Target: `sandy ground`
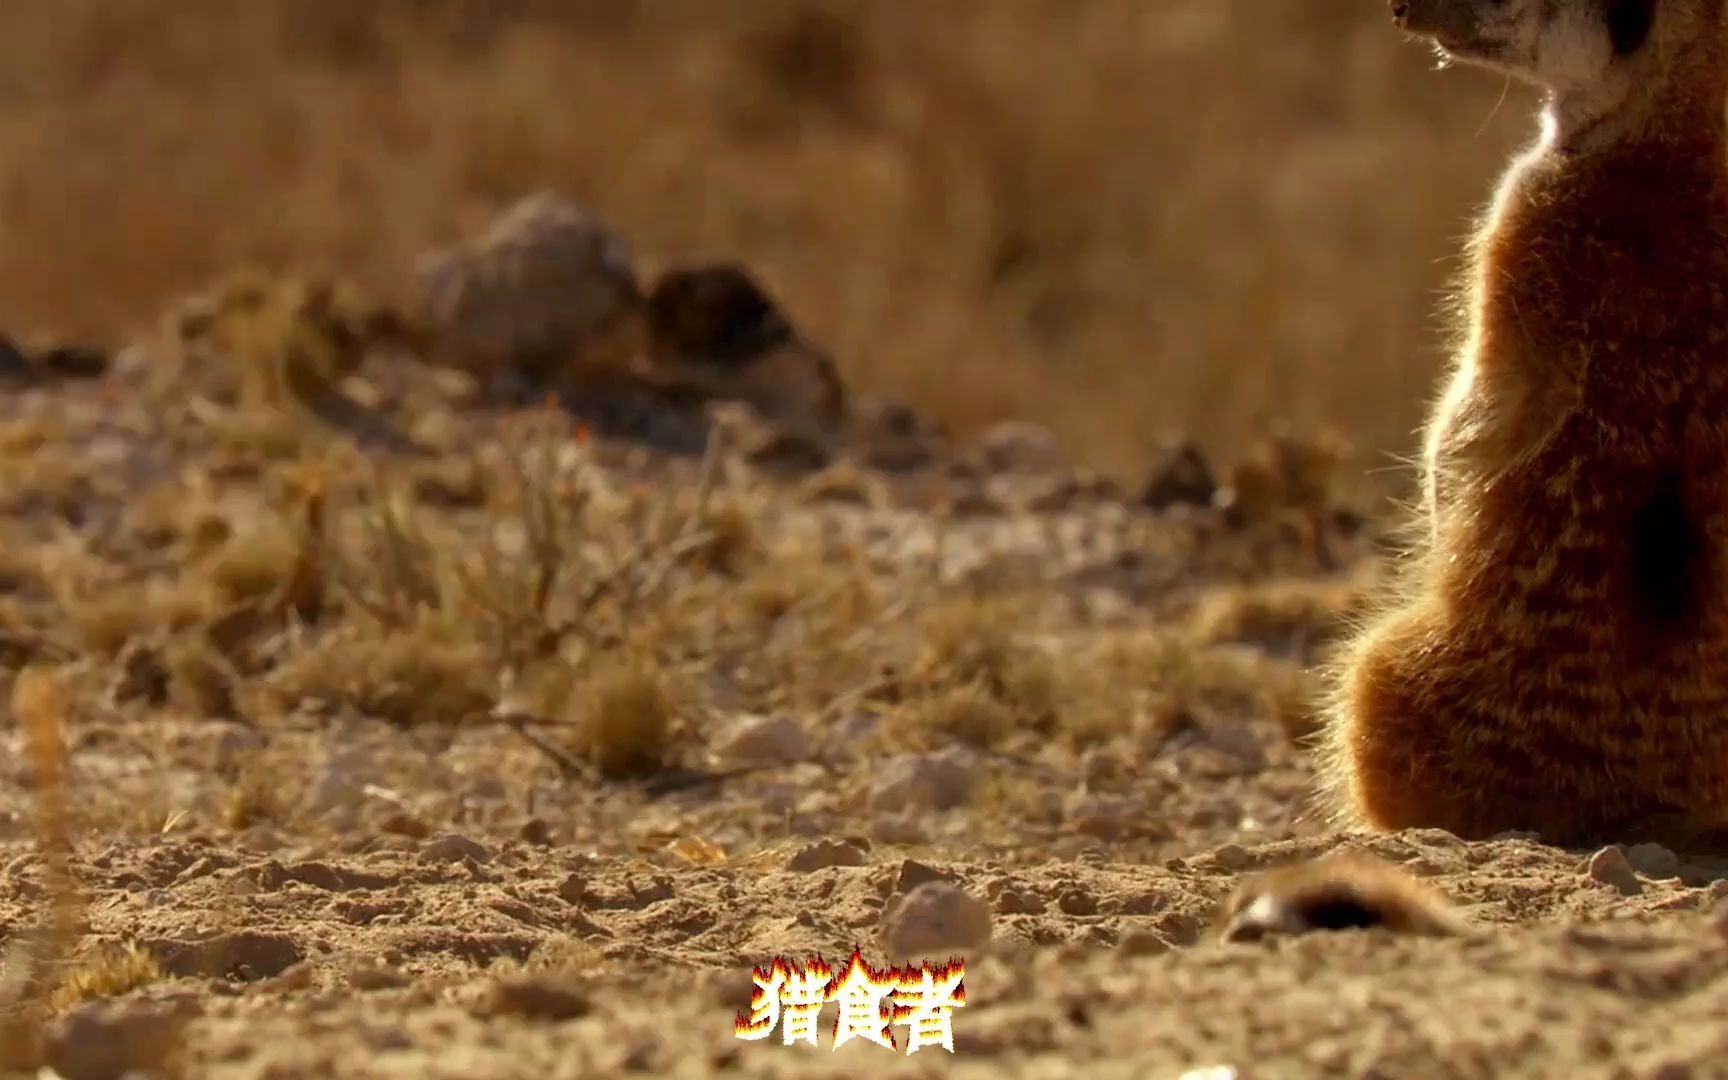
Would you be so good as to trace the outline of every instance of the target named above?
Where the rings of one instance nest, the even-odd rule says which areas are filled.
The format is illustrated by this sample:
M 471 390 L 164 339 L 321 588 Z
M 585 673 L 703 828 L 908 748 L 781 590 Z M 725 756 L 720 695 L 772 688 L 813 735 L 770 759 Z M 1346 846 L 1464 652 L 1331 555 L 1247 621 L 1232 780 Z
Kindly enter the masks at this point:
M 511 694 L 493 686 L 453 723 L 441 720 L 458 690 L 434 677 L 340 666 L 391 638 L 334 590 L 316 618 L 252 625 L 219 605 L 176 617 L 91 608 L 157 580 L 251 595 L 233 545 L 259 542 L 209 525 L 266 513 L 268 481 L 300 460 L 307 440 L 219 439 L 137 390 L 143 375 L 122 363 L 104 379 L 33 382 L 8 398 L 8 665 L 45 665 L 70 704 L 47 725 L 65 745 L 65 782 L 49 783 L 37 726 L 15 708 L 0 760 L 0 935 L 9 950 L 6 1008 L 25 1021 L 11 1062 L 72 1077 L 569 1077 L 602 1076 L 1636 1077 L 1728 1076 L 1728 924 L 1715 910 L 1728 866 L 1641 846 L 1617 860 L 1513 837 L 1469 844 L 1435 831 L 1375 837 L 1334 832 L 1314 810 L 1305 694 L 1376 564 L 1376 528 L 1327 509 L 1324 557 L 1285 513 L 1142 504 L 1139 491 L 1095 482 L 1029 437 L 887 455 L 867 432 L 817 473 L 769 452 L 728 451 L 720 473 L 610 437 L 578 439 L 587 481 L 622 507 L 589 540 L 647 544 L 630 507 L 705 485 L 750 523 L 726 556 L 668 566 L 654 595 L 594 611 L 618 622 L 568 655 L 572 671 L 625 646 L 648 648 L 679 687 L 674 722 L 649 740 L 656 767 L 609 774 L 570 723 L 512 721 Z M 856 946 L 871 965 L 963 958 L 965 1003 L 951 1012 L 952 1048 L 832 1047 L 832 1004 L 816 1047 L 736 1038 L 757 964 L 845 960 Z M 1220 904 L 1251 875 L 1343 850 L 1378 856 L 1457 904 L 1468 932 L 1438 939 L 1370 929 L 1224 943 L 1213 933 Z M 433 451 L 363 451 L 394 476 L 481 459 L 499 418 L 385 369 L 373 375 L 374 407 Z M 483 527 L 495 499 L 419 482 L 421 507 L 455 530 Z M 200 635 L 227 642 L 217 687 L 175 649 Z M 265 579 L 294 580 L 295 546 L 276 565 L 254 553 Z M 71 818 L 61 847 L 52 807 L 63 796 Z

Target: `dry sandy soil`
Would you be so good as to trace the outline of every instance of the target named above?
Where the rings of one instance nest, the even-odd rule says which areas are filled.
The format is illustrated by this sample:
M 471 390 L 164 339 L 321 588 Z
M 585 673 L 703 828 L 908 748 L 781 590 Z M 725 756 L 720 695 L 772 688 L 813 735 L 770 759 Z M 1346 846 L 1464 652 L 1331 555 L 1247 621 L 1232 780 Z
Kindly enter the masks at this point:
M 0 795 L 0 910 L 9 1064 L 68 1076 L 415 1077 L 945 1075 L 1196 1077 L 1679 1077 L 1728 1075 L 1728 937 L 1715 907 L 1728 866 L 1641 846 L 1618 860 L 1514 837 L 1468 844 L 1444 834 L 1340 835 L 1315 812 L 1308 751 L 1317 666 L 1378 575 L 1384 529 L 1374 506 L 1344 506 L 1328 480 L 1265 463 L 1332 460 L 1293 435 L 1223 472 L 1220 493 L 1171 466 L 1145 490 L 1121 490 L 1072 465 L 1036 428 L 1007 428 L 955 443 L 902 410 L 856 401 L 844 436 L 824 441 L 723 406 L 673 413 L 674 394 L 604 431 L 560 408 L 499 406 L 471 380 L 384 348 L 338 388 L 266 407 L 233 387 L 295 340 L 290 331 L 197 368 L 163 341 L 143 342 L 104 365 L 74 354 L 22 358 L 4 401 L 4 648 L 12 701 Z M 856 945 L 872 964 L 964 957 L 966 1002 L 953 1016 L 953 1048 L 897 1053 L 865 1043 L 813 1047 L 735 1038 L 755 964 L 846 957 Z M 1342 849 L 1378 855 L 1458 904 L 1468 932 L 1436 939 L 1375 928 L 1223 942 L 1213 932 L 1219 906 L 1248 875 Z

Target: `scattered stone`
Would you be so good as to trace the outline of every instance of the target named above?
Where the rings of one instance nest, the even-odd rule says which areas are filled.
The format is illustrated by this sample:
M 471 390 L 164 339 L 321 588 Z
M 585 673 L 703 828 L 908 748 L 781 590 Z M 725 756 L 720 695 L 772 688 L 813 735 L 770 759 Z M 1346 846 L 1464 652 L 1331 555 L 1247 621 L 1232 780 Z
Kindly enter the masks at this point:
M 1638 843 L 1626 849 L 1626 859 L 1634 871 L 1643 877 L 1657 880 L 1674 878 L 1679 875 L 1680 860 L 1676 853 L 1657 843 Z
M 645 309 L 652 367 L 694 381 L 715 399 L 745 404 L 765 419 L 787 424 L 810 434 L 831 431 L 845 419 L 846 395 L 831 356 L 802 338 L 775 302 L 743 267 L 729 262 L 672 269 L 658 280 L 647 297 Z
M 551 846 L 554 841 L 553 829 L 549 823 L 540 817 L 531 817 L 522 823 L 518 830 L 518 835 L 524 842 L 541 847 Z
M 1037 895 L 1010 888 L 1002 891 L 996 900 L 996 910 L 1002 914 L 1024 914 L 1031 915 L 1042 914 L 1048 909 L 1043 900 Z
M 975 444 L 975 453 L 982 468 L 987 472 L 1036 473 L 1050 472 L 1060 468 L 1066 463 L 1056 435 L 1049 429 L 1039 424 L 1024 421 L 1010 420 L 994 424 L 981 434 Z
M 472 462 L 458 461 L 427 466 L 414 479 L 413 489 L 416 500 L 423 505 L 445 509 L 470 509 L 485 506 L 487 497 L 483 474 Z
M 251 853 L 264 854 L 280 851 L 286 846 L 286 841 L 272 828 L 262 825 L 253 825 L 237 835 L 236 842 L 241 849 Z
M 420 849 L 420 856 L 427 861 L 446 862 L 459 862 L 467 859 L 479 864 L 490 862 L 493 857 L 492 851 L 485 845 L 457 833 L 444 833 L 426 842 Z
M 313 964 L 303 961 L 291 965 L 279 974 L 271 978 L 261 981 L 258 985 L 260 989 L 283 993 L 290 993 L 310 989 L 316 982 Z
M 892 892 L 904 894 L 912 891 L 923 884 L 931 882 L 951 882 L 955 880 L 951 874 L 915 860 L 907 859 L 901 863 L 893 885 Z
M 493 985 L 491 992 L 481 1005 L 481 1011 L 488 1015 L 511 1015 L 545 1020 L 562 1021 L 576 1019 L 587 1015 L 592 1009 L 592 1002 L 584 989 L 569 979 L 549 974 L 533 974 L 501 979 Z
M 122 1077 L 171 1074 L 182 1040 L 183 1029 L 196 1014 L 196 1008 L 185 1002 L 173 1004 L 137 1001 L 94 1001 L 79 1006 L 50 1025 L 45 1037 L 45 1057 L 52 1072 L 65 1080 L 115 1080 Z
M 832 451 L 813 435 L 788 428 L 774 428 L 763 433 L 742 449 L 742 458 L 750 465 L 763 471 L 785 476 L 801 476 L 816 473 L 829 467 L 833 460 Z
M 1082 470 L 1058 478 L 1031 492 L 1026 499 L 1026 508 L 1035 513 L 1052 513 L 1064 511 L 1086 502 L 1114 502 L 1123 499 L 1123 492 L 1118 484 L 1108 478 L 1092 472 Z
M 352 967 L 347 973 L 348 984 L 360 991 L 372 991 L 403 988 L 413 982 L 410 976 L 391 965 L 371 962 L 361 962 Z
M 31 383 L 39 377 L 36 368 L 19 348 L 6 335 L 0 334 L 0 382 L 15 383 Z
M 289 935 L 252 931 L 240 931 L 197 941 L 159 941 L 146 943 L 165 973 L 177 977 L 196 977 L 253 982 L 277 976 L 305 959 L 299 945 Z
M 1723 893 L 1707 899 L 1704 905 L 1708 912 L 1712 927 L 1719 938 L 1728 941 L 1728 900 L 1724 900 L 1722 896 L 1728 896 L 1728 889 Z M 1716 885 L 1725 884 L 1717 881 Z
M 235 770 L 245 761 L 262 751 L 268 744 L 264 736 L 256 729 L 243 724 L 218 721 L 214 726 L 220 726 L 220 732 L 212 742 L 216 771 L 225 772 Z
M 111 363 L 111 358 L 106 352 L 93 347 L 74 345 L 52 346 L 39 354 L 36 363 L 38 370 L 45 375 L 63 379 L 86 380 L 99 379 L 106 375 Z
M 1154 932 L 1142 929 L 1127 931 L 1118 942 L 1118 950 L 1125 956 L 1153 956 L 1169 952 L 1171 947 L 1164 939 Z
M 657 364 L 702 363 L 719 366 L 744 364 L 795 340 L 794 328 L 761 286 L 743 267 L 733 263 L 713 263 L 670 270 L 657 281 L 647 297 L 647 316 Z
M 423 841 L 431 835 L 431 827 L 424 820 L 413 814 L 406 811 L 398 811 L 388 815 L 378 825 L 379 830 L 387 834 Z
M 1070 826 L 1080 834 L 1106 841 L 1119 839 L 1133 832 L 1135 824 L 1146 813 L 1137 799 L 1096 795 L 1080 797 L 1069 810 L 1067 815 Z
M 881 925 L 881 938 L 884 947 L 891 956 L 900 960 L 944 960 L 953 955 L 965 955 L 989 944 L 991 937 L 991 918 L 988 906 L 957 885 L 947 882 L 927 882 L 906 894 L 895 896 L 885 908 Z
M 885 814 L 875 818 L 871 825 L 871 837 L 878 843 L 886 845 L 899 845 L 909 847 L 923 846 L 929 842 L 930 834 L 923 822 L 912 814 Z
M 584 905 L 588 900 L 590 895 L 585 878 L 579 874 L 573 873 L 565 878 L 558 888 L 558 893 L 561 898 L 572 905 Z
M 459 367 L 488 374 L 501 369 L 515 369 L 533 375 L 551 374 L 550 369 L 567 363 L 579 368 L 600 364 L 607 337 L 642 307 L 642 299 L 628 246 L 620 236 L 583 207 L 544 191 L 512 205 L 477 241 L 458 249 L 425 255 L 416 266 L 417 304 L 422 321 L 437 335 L 440 351 L 448 352 Z
M 929 810 L 944 811 L 962 806 L 970 801 L 979 779 L 977 762 L 961 751 L 948 750 L 932 754 L 899 756 L 888 760 L 875 774 L 869 801 L 872 808 L 880 812 Z
M 1068 890 L 1058 900 L 1058 907 L 1063 913 L 1074 916 L 1089 916 L 1097 913 L 1097 905 L 1095 899 L 1087 893 L 1077 890 Z
M 1228 843 L 1216 849 L 1212 854 L 1213 862 L 1222 869 L 1233 872 L 1238 871 L 1246 867 L 1251 859 L 1246 849 L 1236 844 Z
M 983 483 L 961 483 L 956 485 L 948 500 L 947 510 L 950 515 L 957 518 L 1000 517 L 1010 514 L 1013 508 Z
M 907 436 L 903 437 L 877 439 L 864 448 L 862 455 L 862 464 L 875 471 L 890 474 L 909 474 L 933 465 L 938 459 L 938 444 L 924 438 Z
M 371 756 L 358 747 L 342 747 L 329 751 L 313 775 L 304 798 L 304 809 L 315 815 L 335 814 L 347 818 L 353 817 L 361 804 L 365 802 L 364 790 L 374 771 Z
M 722 767 L 742 767 L 782 765 L 805 759 L 809 754 L 804 732 L 796 722 L 785 716 L 746 715 L 735 718 L 716 739 L 712 749 L 715 765 Z
M 823 840 L 807 846 L 788 859 L 787 870 L 799 873 L 807 873 L 833 866 L 861 866 L 866 864 L 865 852 L 847 843 Z
M 1626 897 L 1642 893 L 1642 885 L 1624 851 L 1618 846 L 1609 846 L 1598 851 L 1589 859 L 1585 871 L 1590 879 L 1613 887 Z
M 1218 484 L 1212 471 L 1198 447 L 1191 442 L 1181 441 L 1166 448 L 1160 461 L 1156 463 L 1139 499 L 1140 504 L 1148 509 L 1161 510 L 1176 506 L 1208 507 L 1212 505 L 1218 494 Z
M 111 704 L 115 706 L 135 701 L 154 707 L 161 707 L 167 703 L 170 677 L 160 648 L 149 642 L 134 638 L 123 647 L 117 662 L 118 671 L 109 688 L 108 696 Z

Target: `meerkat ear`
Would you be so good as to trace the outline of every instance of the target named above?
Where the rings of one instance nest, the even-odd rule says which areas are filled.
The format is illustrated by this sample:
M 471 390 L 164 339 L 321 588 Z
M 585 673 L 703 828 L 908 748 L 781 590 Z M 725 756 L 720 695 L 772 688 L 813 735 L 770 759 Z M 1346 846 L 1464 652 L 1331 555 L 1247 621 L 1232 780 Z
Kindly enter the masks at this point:
M 1658 0 L 1608 0 L 1606 13 L 1609 32 L 1614 54 L 1618 57 L 1626 57 L 1638 51 L 1646 42 L 1653 28 Z

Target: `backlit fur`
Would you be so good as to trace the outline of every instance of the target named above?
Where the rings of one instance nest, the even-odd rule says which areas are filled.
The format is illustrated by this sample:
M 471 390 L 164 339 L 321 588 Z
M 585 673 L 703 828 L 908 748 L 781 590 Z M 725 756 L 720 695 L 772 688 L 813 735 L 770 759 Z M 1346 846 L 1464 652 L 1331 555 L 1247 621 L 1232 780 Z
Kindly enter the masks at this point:
M 1341 663 L 1325 735 L 1325 774 L 1341 818 L 1375 828 L 1440 827 L 1469 838 L 1529 829 L 1558 844 L 1641 835 L 1687 844 L 1728 824 L 1728 382 L 1728 175 L 1724 168 L 1723 0 L 1417 0 L 1394 6 L 1407 30 L 1434 39 L 1455 58 L 1511 72 L 1548 88 L 1541 136 L 1507 171 L 1471 245 L 1453 369 L 1427 428 L 1423 542 L 1403 573 L 1404 590 L 1355 640 Z

